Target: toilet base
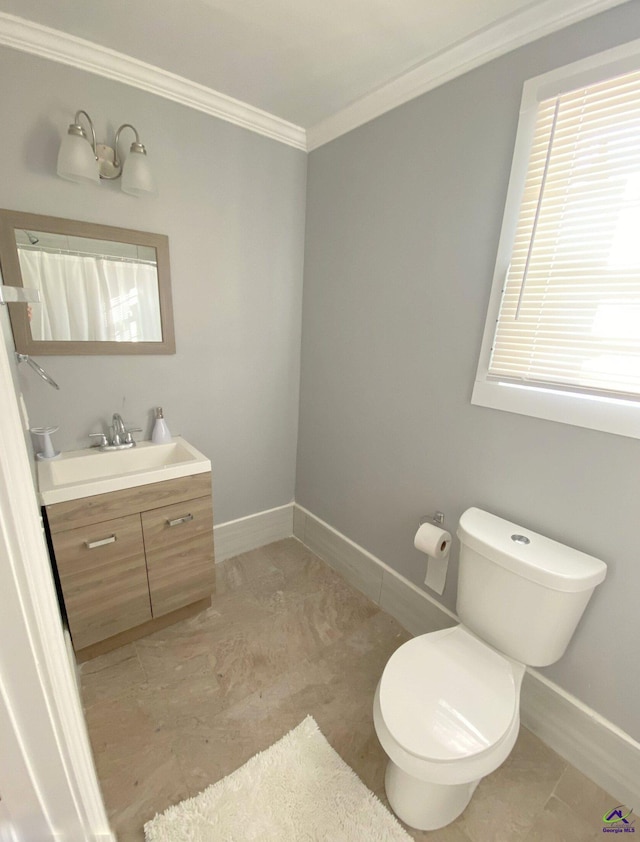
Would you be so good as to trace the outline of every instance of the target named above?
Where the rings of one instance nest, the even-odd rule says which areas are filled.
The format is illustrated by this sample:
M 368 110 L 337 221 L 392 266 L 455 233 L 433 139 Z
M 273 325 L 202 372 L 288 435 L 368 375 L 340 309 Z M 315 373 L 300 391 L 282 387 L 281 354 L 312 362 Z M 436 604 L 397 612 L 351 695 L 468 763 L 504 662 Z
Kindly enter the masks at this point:
M 387 797 L 394 812 L 404 823 L 418 830 L 436 830 L 453 822 L 466 808 L 478 784 L 480 779 L 462 784 L 447 785 L 421 780 L 408 774 L 389 759 L 385 775 L 385 788 Z

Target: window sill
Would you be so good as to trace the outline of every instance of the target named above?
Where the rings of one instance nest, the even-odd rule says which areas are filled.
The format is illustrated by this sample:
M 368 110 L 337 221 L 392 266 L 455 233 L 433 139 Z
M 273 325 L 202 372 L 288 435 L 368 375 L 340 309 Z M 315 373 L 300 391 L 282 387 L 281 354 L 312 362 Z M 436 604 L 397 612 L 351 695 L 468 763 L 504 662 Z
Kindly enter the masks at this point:
M 477 380 L 474 385 L 471 404 L 510 412 L 635 438 L 640 438 L 640 403 L 620 399 L 600 397 L 553 390 L 536 387 L 482 380 Z

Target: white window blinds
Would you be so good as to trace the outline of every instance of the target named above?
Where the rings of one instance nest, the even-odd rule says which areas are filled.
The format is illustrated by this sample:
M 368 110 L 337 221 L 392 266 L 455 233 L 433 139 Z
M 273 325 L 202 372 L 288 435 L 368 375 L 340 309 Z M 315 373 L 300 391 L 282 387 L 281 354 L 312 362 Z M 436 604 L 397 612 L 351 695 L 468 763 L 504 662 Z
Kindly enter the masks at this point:
M 640 72 L 634 72 L 544 101 L 540 104 L 510 266 L 507 274 L 488 371 L 489 379 L 621 397 L 640 398 Z

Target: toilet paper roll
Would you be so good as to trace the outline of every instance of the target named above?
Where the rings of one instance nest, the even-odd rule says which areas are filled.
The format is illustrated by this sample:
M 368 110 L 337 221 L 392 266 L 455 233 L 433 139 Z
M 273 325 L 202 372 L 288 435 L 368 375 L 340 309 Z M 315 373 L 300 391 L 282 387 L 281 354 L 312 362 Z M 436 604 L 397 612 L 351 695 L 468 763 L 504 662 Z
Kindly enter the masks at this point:
M 451 534 L 436 524 L 427 522 L 420 525 L 414 539 L 414 546 L 420 551 L 434 558 L 442 558 L 448 555 L 451 542 Z
M 439 594 L 443 594 L 448 566 L 448 559 L 451 540 L 451 534 L 447 531 L 432 523 L 424 523 L 419 528 L 414 539 L 414 546 L 420 551 L 428 555 L 427 569 L 425 584 Z

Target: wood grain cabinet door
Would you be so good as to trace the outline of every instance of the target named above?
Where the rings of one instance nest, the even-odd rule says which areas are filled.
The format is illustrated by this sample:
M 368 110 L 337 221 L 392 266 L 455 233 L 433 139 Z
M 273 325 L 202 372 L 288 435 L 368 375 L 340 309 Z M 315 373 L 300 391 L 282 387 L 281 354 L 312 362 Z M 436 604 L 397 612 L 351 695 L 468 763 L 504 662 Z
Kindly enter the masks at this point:
M 152 619 L 140 515 L 136 514 L 56 533 L 52 538 L 74 648 L 78 650 Z
M 215 585 L 212 500 L 211 495 L 141 513 L 147 561 L 147 567 L 153 617 L 157 617 L 207 597 L 213 593 Z

